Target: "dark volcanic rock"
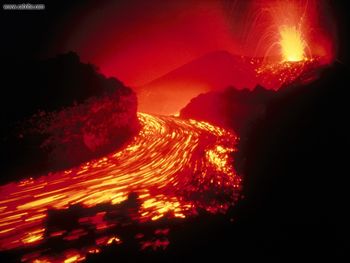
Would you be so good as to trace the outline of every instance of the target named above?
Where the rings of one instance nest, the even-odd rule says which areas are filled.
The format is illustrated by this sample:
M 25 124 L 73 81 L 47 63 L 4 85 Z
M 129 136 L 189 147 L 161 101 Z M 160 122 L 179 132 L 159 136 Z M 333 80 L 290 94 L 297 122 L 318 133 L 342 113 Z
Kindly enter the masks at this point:
M 242 90 L 238 90 L 232 87 L 227 88 L 223 91 L 217 91 L 205 93 L 193 98 L 187 106 L 180 111 L 180 116 L 186 118 L 190 118 L 205 121 L 228 128 L 232 128 L 241 135 L 250 126 L 253 121 L 264 114 L 266 103 L 274 96 L 276 92 L 265 89 L 259 86 L 258 86 L 251 91 L 247 89 Z
M 240 247 L 236 252 L 246 259 L 249 254 L 255 259 L 276 259 L 276 262 L 282 262 L 286 259 L 324 259 L 342 261 L 347 253 L 347 238 L 349 234 L 348 219 L 346 208 L 348 198 L 347 181 L 347 165 L 349 142 L 348 108 L 349 88 L 349 68 L 337 63 L 322 72 L 319 79 L 307 85 L 296 83 L 277 92 L 264 106 L 264 113 L 255 120 L 251 120 L 250 129 L 242 134 L 235 162 L 240 173 L 244 175 L 243 194 L 244 198 L 235 209 L 237 217 L 236 227 L 221 236 L 223 240 L 229 240 L 230 247 Z M 215 111 L 226 98 L 221 94 L 204 95 L 191 102 L 181 113 L 185 116 L 200 116 L 209 120 L 211 111 Z M 190 111 L 190 107 L 201 104 L 205 98 L 214 103 L 210 105 L 204 104 L 201 111 Z M 230 125 L 228 121 L 230 116 L 234 122 L 236 113 L 229 113 L 225 119 L 225 125 Z M 243 245 L 241 241 L 246 239 L 247 243 Z M 222 120 L 215 117 L 214 121 Z M 234 123 L 230 128 L 236 128 Z
M 80 163 L 103 155 L 119 147 L 135 134 L 139 128 L 137 117 L 137 99 L 135 93 L 115 78 L 107 78 L 97 72 L 93 65 L 81 63 L 76 53 L 68 53 L 43 61 L 33 61 L 4 63 L 3 86 L 3 100 L 1 104 L 1 120 L 3 127 L 1 134 L 1 141 L 2 161 L 1 166 L 2 182 L 34 174 L 71 167 Z

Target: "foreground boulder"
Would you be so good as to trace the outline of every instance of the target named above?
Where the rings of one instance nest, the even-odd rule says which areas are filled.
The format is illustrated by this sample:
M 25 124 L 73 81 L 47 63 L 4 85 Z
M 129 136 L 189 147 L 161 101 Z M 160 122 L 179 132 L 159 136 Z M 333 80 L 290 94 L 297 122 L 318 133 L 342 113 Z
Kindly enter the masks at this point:
M 1 136 L 1 154 L 4 161 L 1 165 L 2 182 L 50 171 L 69 168 L 117 149 L 139 131 L 139 125 L 137 115 L 137 101 L 135 93 L 115 78 L 107 78 L 97 72 L 93 65 L 81 63 L 78 56 L 74 53 L 69 53 L 44 61 L 12 62 L 7 64 L 3 80 L 7 88 L 3 91 L 6 99 L 1 106 L 3 128 Z

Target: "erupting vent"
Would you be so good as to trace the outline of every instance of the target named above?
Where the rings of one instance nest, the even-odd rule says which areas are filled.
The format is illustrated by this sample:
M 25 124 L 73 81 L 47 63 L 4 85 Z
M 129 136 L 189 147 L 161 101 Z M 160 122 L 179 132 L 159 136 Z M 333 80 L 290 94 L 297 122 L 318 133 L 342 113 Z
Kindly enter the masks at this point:
M 306 43 L 304 39 L 303 40 L 302 32 L 295 26 L 290 27 L 284 26 L 282 26 L 279 31 L 280 31 L 280 44 L 283 61 L 288 61 L 292 62 L 301 61 L 305 59 L 305 53 Z

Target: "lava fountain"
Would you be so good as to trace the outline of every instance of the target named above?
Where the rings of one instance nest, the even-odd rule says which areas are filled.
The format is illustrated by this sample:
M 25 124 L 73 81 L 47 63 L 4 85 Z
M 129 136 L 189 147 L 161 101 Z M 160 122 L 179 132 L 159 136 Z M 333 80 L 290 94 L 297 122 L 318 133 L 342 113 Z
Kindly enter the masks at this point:
M 253 35 L 260 35 L 259 39 L 256 43 L 255 49 L 256 57 L 252 61 L 256 69 L 257 77 L 260 84 L 267 88 L 277 90 L 282 86 L 287 85 L 297 79 L 305 79 L 305 83 L 317 77 L 317 69 L 322 67 L 331 63 L 334 57 L 334 51 L 332 41 L 320 24 L 320 11 L 322 2 L 312 1 L 299 1 L 295 0 L 287 1 L 262 1 L 255 1 L 257 11 L 254 15 L 253 23 L 251 30 Z M 310 72 L 314 72 L 315 76 L 311 76 Z M 253 41 L 249 37 L 246 41 Z
M 279 42 L 280 44 L 283 61 L 288 61 L 295 62 L 304 60 L 306 58 L 305 54 L 306 42 L 304 39 L 300 30 L 294 26 L 290 27 L 285 26 L 281 26 L 280 31 L 279 29 L 280 35 L 280 40 Z
M 266 59 L 270 56 L 275 57 L 273 56 L 279 57 L 279 62 L 297 62 L 311 58 L 313 55 L 310 48 L 308 36 L 311 32 L 312 27 L 311 24 L 314 19 L 314 15 L 309 14 L 311 9 L 314 13 L 316 7 L 308 1 L 301 2 L 293 0 L 295 1 L 273 1 L 266 4 L 267 16 L 267 23 L 271 24 L 267 28 L 263 40 L 266 41 L 267 47 L 265 54 Z

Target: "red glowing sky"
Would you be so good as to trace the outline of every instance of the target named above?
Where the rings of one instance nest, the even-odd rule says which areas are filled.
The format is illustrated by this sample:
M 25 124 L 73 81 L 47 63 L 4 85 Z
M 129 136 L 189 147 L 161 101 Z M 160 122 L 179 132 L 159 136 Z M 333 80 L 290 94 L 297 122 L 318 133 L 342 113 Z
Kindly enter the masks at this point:
M 222 50 L 235 54 L 252 56 L 256 55 L 261 56 L 265 55 L 266 47 L 272 43 L 273 37 L 267 40 L 261 44 L 260 40 L 274 28 L 272 23 L 286 16 L 283 10 L 275 18 L 271 20 L 271 6 L 275 6 L 282 1 L 253 0 L 239 1 L 240 0 L 166 1 L 153 0 L 145 1 L 130 0 L 128 1 L 116 1 L 112 3 L 93 3 L 84 8 L 80 7 L 68 14 L 58 27 L 58 34 L 53 40 L 52 53 L 66 52 L 71 50 L 76 51 L 84 62 L 90 62 L 98 66 L 101 72 L 109 76 L 114 76 L 133 87 L 145 84 L 201 56 L 213 51 Z M 325 8 L 324 1 L 314 1 L 287 0 L 281 2 L 289 3 L 302 9 L 307 1 L 308 25 L 313 24 L 306 32 L 315 54 L 323 55 L 333 49 L 332 42 L 328 41 L 330 32 L 329 20 L 324 12 Z M 272 50 L 271 55 L 276 55 L 277 50 Z
M 122 4 L 118 3 L 101 5 L 97 11 L 92 7 L 75 18 L 75 27 L 69 31 L 65 30 L 61 39 L 60 51 L 74 50 L 78 52 L 82 59 L 98 65 L 102 72 L 108 75 L 116 76 L 130 86 L 138 86 L 146 83 L 206 53 L 220 49 L 225 49 L 233 52 L 237 50 L 237 46 L 230 33 L 230 29 L 224 18 L 223 10 L 219 1 L 133 1 L 128 5 Z

